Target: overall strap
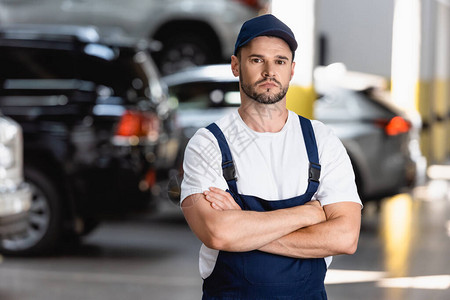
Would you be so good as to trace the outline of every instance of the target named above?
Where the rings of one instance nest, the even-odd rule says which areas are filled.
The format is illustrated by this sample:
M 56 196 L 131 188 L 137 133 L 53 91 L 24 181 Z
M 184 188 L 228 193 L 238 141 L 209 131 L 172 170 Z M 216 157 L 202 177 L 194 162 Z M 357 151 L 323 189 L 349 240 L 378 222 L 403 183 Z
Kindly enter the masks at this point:
M 309 173 L 308 185 L 306 193 L 311 194 L 311 198 L 317 190 L 319 183 L 320 176 L 321 166 L 319 162 L 319 158 L 317 145 L 312 125 L 310 120 L 299 115 L 299 118 L 302 131 L 306 148 L 309 161 L 309 166 L 308 175 Z
M 229 146 L 223 133 L 219 127 L 214 122 L 206 127 L 216 138 L 218 142 L 222 155 L 222 164 L 223 176 L 227 182 L 228 185 L 231 191 L 237 195 L 238 194 L 237 190 L 236 179 L 236 173 L 234 164 Z

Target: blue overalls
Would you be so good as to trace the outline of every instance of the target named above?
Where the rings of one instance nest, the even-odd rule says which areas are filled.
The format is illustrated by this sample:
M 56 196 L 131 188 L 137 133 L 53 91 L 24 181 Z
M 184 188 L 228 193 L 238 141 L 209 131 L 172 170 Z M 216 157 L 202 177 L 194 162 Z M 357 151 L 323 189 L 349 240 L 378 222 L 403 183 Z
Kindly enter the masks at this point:
M 249 299 L 323 300 L 327 298 L 324 286 L 324 279 L 327 267 L 323 258 L 317 259 L 299 259 L 276 255 L 255 250 L 247 252 L 235 252 L 219 251 L 215 267 L 211 275 L 203 281 L 203 299 L 213 300 Z M 222 161 L 223 175 L 229 187 L 228 191 L 243 210 L 268 211 L 302 205 L 311 200 L 319 185 L 320 169 L 317 147 L 313 130 L 310 120 L 299 116 L 300 122 L 309 160 L 309 180 L 307 189 L 305 194 L 284 200 L 269 201 L 253 196 L 239 194 L 237 189 L 234 165 L 229 147 L 223 133 L 215 123 L 209 125 L 207 129 L 211 131 L 217 139 L 222 155 Z

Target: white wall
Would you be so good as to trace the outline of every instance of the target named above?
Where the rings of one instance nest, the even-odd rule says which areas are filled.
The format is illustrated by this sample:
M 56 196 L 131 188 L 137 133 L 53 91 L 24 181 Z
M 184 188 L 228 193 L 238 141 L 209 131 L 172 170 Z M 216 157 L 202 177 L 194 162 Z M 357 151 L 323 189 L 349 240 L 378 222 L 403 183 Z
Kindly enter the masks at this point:
M 326 63 L 343 62 L 349 70 L 375 74 L 390 78 L 391 68 L 392 40 L 393 13 L 394 9 L 394 0 L 317 0 L 316 6 L 317 12 L 316 27 L 317 35 L 324 34 L 327 41 Z

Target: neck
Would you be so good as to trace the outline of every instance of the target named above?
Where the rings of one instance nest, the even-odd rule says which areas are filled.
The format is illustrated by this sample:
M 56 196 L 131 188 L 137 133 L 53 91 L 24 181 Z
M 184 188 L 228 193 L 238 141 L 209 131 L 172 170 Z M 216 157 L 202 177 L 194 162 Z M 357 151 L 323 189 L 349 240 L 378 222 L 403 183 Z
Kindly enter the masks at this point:
M 238 110 L 239 114 L 246 125 L 251 129 L 257 132 L 279 132 L 284 126 L 287 120 L 288 116 L 288 111 L 286 108 L 286 98 L 274 104 L 262 104 L 250 99 L 242 102 Z

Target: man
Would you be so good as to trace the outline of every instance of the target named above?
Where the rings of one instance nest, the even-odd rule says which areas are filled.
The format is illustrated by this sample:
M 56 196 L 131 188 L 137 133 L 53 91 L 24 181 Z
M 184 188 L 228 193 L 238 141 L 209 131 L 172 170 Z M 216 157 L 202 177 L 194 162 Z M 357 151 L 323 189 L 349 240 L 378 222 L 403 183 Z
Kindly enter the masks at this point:
M 235 52 L 231 59 L 231 70 L 240 80 L 241 105 L 237 111 L 198 131 L 190 141 L 185 151 L 184 176 L 182 184 L 181 204 L 184 215 L 192 230 L 203 243 L 200 253 L 200 272 L 203 279 L 203 299 L 326 299 L 324 276 L 332 255 L 355 253 L 358 241 L 361 213 L 361 203 L 356 190 L 351 164 L 344 148 L 336 136 L 322 123 L 305 119 L 286 109 L 286 93 L 294 72 L 294 53 L 298 45 L 291 30 L 273 15 L 264 15 L 245 22 L 236 41 Z

